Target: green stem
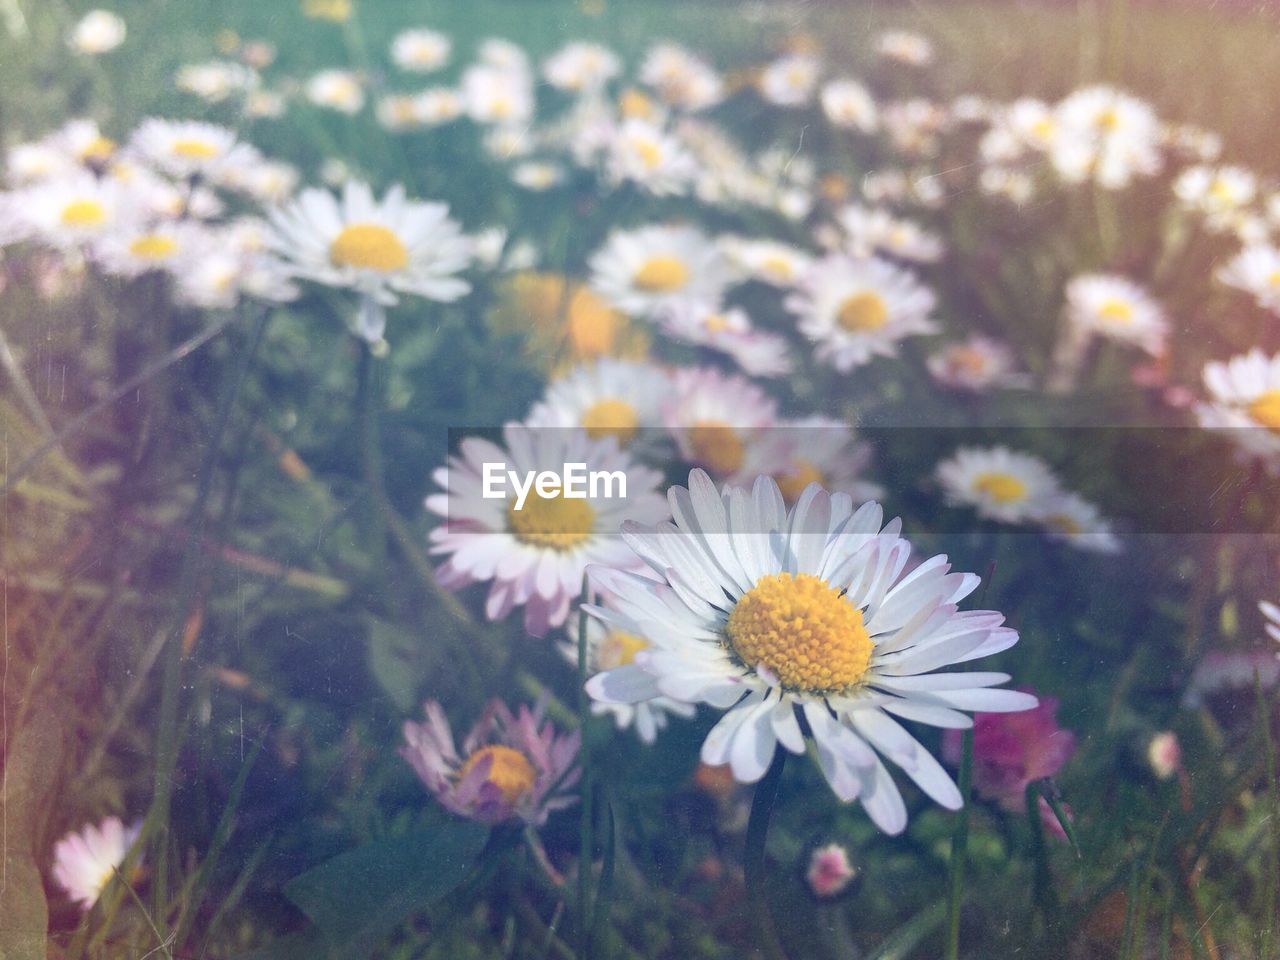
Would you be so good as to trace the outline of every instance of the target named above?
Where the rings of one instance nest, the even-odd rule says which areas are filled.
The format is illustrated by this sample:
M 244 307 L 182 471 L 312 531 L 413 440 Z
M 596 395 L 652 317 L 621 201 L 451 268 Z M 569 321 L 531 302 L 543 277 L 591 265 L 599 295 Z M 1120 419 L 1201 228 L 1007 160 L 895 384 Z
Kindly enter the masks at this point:
M 589 759 L 588 724 L 590 716 L 590 701 L 585 689 L 587 678 L 588 616 L 584 607 L 589 597 L 589 581 L 584 573 L 579 603 L 577 649 L 578 688 L 577 701 L 579 728 L 581 736 L 580 761 L 582 771 L 580 799 L 580 822 L 577 905 L 578 909 L 577 952 L 578 960 L 587 960 L 590 940 L 589 884 L 593 859 L 593 796 L 591 770 Z
M 973 759 L 973 729 L 964 730 L 962 741 L 962 752 L 958 787 L 964 804 L 957 816 L 952 841 L 949 882 L 946 960 L 957 960 L 959 953 L 960 916 L 963 899 L 964 874 L 970 813 L 970 789 Z
M 786 960 L 786 954 L 778 937 L 767 902 L 765 867 L 767 833 L 786 759 L 786 751 L 779 747 L 766 774 L 756 787 L 749 816 L 745 843 L 744 870 L 748 908 L 757 926 L 761 950 L 767 960 Z
M 211 491 L 223 435 L 230 421 L 236 398 L 263 338 L 270 313 L 260 307 L 247 346 L 240 354 L 221 396 L 201 466 L 196 494 L 189 516 L 179 579 L 179 599 L 167 642 L 158 721 L 158 737 L 153 800 L 143 832 L 154 838 L 159 827 L 167 823 L 180 735 L 178 717 L 182 667 L 182 636 L 187 616 L 197 588 L 199 562 L 205 522 L 205 505 Z M 167 925 L 164 902 L 167 895 L 168 837 L 157 837 L 153 872 L 153 887 L 156 918 L 163 930 Z

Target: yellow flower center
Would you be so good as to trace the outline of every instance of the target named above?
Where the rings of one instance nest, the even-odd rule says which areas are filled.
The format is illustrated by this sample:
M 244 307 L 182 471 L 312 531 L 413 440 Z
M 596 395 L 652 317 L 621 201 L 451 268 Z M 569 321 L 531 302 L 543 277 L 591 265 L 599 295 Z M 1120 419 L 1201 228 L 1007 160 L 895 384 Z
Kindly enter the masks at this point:
M 531 489 L 522 509 L 516 510 L 514 498 L 507 508 L 508 528 L 519 541 L 540 548 L 561 551 L 568 551 L 590 538 L 596 514 L 585 499 L 570 499 L 559 495 L 543 497 Z
M 635 408 L 625 401 L 615 398 L 608 398 L 598 401 L 583 412 L 581 419 L 581 425 L 591 439 L 600 439 L 607 436 L 614 436 L 620 444 L 626 444 L 634 435 L 638 426 L 638 418 Z
M 859 684 L 869 665 L 874 647 L 860 611 L 842 593 L 815 575 L 782 573 L 764 576 L 737 603 L 727 619 L 726 638 L 731 651 L 748 667 L 758 670 L 762 667 L 774 674 L 783 688 L 822 695 L 838 694 Z
M 1097 121 L 1099 127 L 1104 130 L 1114 130 L 1120 125 L 1120 118 L 1118 110 L 1113 107 L 1105 109 L 1098 114 Z
M 711 333 L 720 333 L 729 329 L 729 322 L 725 315 L 718 313 L 714 313 L 706 316 L 703 322 L 704 328 Z
M 371 270 L 387 273 L 402 269 L 408 264 L 408 252 L 403 243 L 393 231 L 381 225 L 369 223 L 356 223 L 345 227 L 331 243 L 329 252 L 332 263 L 337 266 Z
M 613 669 L 634 663 L 637 654 L 649 647 L 649 642 L 641 636 L 613 629 L 607 636 L 600 646 L 597 656 L 597 668 L 601 670 Z
M 645 168 L 651 171 L 657 168 L 662 163 L 662 152 L 658 144 L 649 139 L 637 138 L 632 141 L 632 146 Z
M 570 297 L 568 315 L 568 328 L 571 341 L 580 355 L 587 356 L 605 355 L 611 352 L 620 326 L 623 321 L 621 316 L 610 308 L 606 302 L 586 287 L 578 287 Z
M 741 467 L 745 457 L 744 445 L 733 428 L 722 420 L 705 420 L 694 424 L 689 430 L 689 440 L 696 462 L 716 474 L 725 475 L 734 473 Z
M 102 203 L 92 199 L 82 199 L 73 201 L 64 207 L 61 216 L 61 223 L 66 226 L 75 227 L 94 227 L 102 225 L 107 220 L 107 212 Z
M 216 146 L 206 141 L 195 139 L 179 139 L 172 144 L 171 151 L 174 155 L 190 159 L 209 159 L 215 157 L 219 152 Z
M 302 8 L 305 16 L 316 19 L 323 19 L 335 22 L 344 22 L 349 19 L 352 13 L 352 0 L 303 0 Z
M 81 162 L 88 162 L 105 160 L 115 151 L 116 145 L 112 140 L 99 136 L 83 148 L 80 153 Z
M 888 309 L 883 298 L 873 291 L 862 291 L 847 297 L 838 308 L 836 319 L 839 326 L 850 333 L 858 333 L 873 332 L 884 327 L 888 320 Z
M 1249 406 L 1249 415 L 1258 423 L 1273 431 L 1280 432 L 1280 388 L 1261 393 Z
M 477 750 L 469 756 L 458 771 L 458 780 L 462 779 L 474 768 L 486 759 L 490 762 L 485 780 L 497 787 L 507 804 L 513 804 L 533 788 L 536 778 L 535 769 L 527 757 L 516 749 L 501 745 L 490 745 Z
M 136 238 L 129 246 L 130 253 L 144 259 L 160 260 L 171 256 L 178 250 L 178 244 L 172 237 L 160 234 L 148 234 Z
M 969 346 L 960 346 L 952 350 L 949 357 L 950 365 L 954 370 L 974 375 L 981 375 L 987 369 L 987 356 L 983 351 Z
M 1132 305 L 1125 301 L 1118 299 L 1109 299 L 1101 304 L 1098 310 L 1099 316 L 1103 319 L 1111 322 L 1125 324 L 1132 321 L 1134 313 Z
M 661 255 L 650 258 L 642 265 L 633 278 L 634 286 L 643 291 L 653 293 L 665 293 L 677 290 L 684 286 L 689 280 L 689 270 L 683 261 L 676 257 L 667 255 Z
M 1044 523 L 1052 530 L 1065 535 L 1079 535 L 1084 533 L 1084 529 L 1079 522 L 1072 517 L 1064 514 L 1059 514 L 1046 517 Z
M 1267 278 L 1267 282 L 1270 287 L 1280 288 L 1280 269 L 1277 269 L 1269 274 Z
M 978 475 L 973 482 L 973 489 L 977 492 L 985 495 L 998 504 L 1010 504 L 1024 499 L 1027 493 L 1026 483 L 1008 473 L 989 472 Z
M 1055 131 L 1055 124 L 1053 119 L 1049 117 L 1043 117 L 1032 124 L 1031 131 L 1034 137 L 1042 141 L 1050 139 Z
M 648 118 L 654 114 L 654 106 L 651 99 L 636 89 L 628 89 L 622 93 L 619 99 L 619 111 L 624 118 Z
M 779 280 L 787 281 L 793 277 L 793 269 L 791 261 L 779 255 L 771 255 L 764 258 L 760 263 L 760 269 L 761 273 Z
M 810 461 L 805 459 L 797 459 L 788 472 L 775 478 L 785 500 L 790 503 L 797 501 L 800 495 L 808 485 L 815 482 L 821 484 L 825 482 L 824 474 Z

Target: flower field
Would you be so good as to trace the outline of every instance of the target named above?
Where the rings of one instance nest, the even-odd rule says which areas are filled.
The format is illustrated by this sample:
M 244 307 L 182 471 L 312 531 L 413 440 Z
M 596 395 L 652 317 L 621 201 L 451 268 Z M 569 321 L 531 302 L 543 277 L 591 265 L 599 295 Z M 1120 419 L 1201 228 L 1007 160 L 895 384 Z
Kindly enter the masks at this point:
M 0 959 L 651 960 L 1276 959 L 1280 945 L 1280 166 L 1275 162 L 1280 26 L 1276 12 L 1125 3 L 803 4 L 593 0 L 125 2 L 103 10 L 68 0 L 0 0 L 0 467 L 3 658 L 0 668 Z

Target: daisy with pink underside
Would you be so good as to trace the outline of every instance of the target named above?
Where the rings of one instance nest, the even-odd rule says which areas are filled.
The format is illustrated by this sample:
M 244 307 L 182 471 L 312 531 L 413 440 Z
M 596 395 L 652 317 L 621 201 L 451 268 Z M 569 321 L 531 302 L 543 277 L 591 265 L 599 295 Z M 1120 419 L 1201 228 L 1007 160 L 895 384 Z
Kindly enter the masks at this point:
M 572 599 L 580 594 L 586 565 L 637 566 L 637 560 L 617 534 L 624 520 L 656 522 L 667 514 L 658 488 L 660 473 L 635 462 L 611 434 L 592 440 L 584 428 L 538 428 L 512 423 L 503 430 L 502 445 L 481 437 L 469 437 L 432 477 L 442 490 L 426 498 L 426 507 L 445 521 L 431 532 L 431 552 L 447 558 L 438 572 L 440 584 L 456 590 L 475 582 L 491 583 L 484 611 L 490 620 L 504 619 L 516 606 L 524 606 L 524 627 L 536 637 L 565 622 Z M 586 472 L 622 473 L 626 479 L 625 496 L 620 496 L 620 483 L 598 484 L 582 498 L 565 498 L 563 491 L 544 496 L 531 488 L 521 504 L 508 481 L 496 497 L 485 497 L 486 464 L 496 464 L 522 478 L 547 470 L 562 475 L 566 464 L 583 464 Z
M 931 798 L 950 810 L 962 806 L 961 794 L 936 759 L 895 717 L 946 728 L 968 728 L 973 721 L 961 711 L 1011 712 L 1034 708 L 1037 699 L 1022 692 L 993 688 L 1009 679 L 1005 673 L 934 673 L 941 667 L 970 661 L 1011 648 L 1019 638 L 997 611 L 959 611 L 959 603 L 979 585 L 977 575 L 951 572 L 945 556 L 928 558 L 904 575 L 912 551 L 895 520 L 884 526 L 880 505 L 870 502 L 856 509 L 851 498 L 811 484 L 789 511 L 776 483 L 762 476 L 751 490 L 729 487 L 720 492 L 704 471 L 694 470 L 687 488 L 675 486 L 668 493 L 674 521 L 657 525 L 627 524 L 623 536 L 657 578 L 609 568 L 591 568 L 592 581 L 611 596 L 610 606 L 587 606 L 588 613 L 614 628 L 641 636 L 650 644 L 628 664 L 592 677 L 587 692 L 599 702 L 639 703 L 661 696 L 725 711 L 704 742 L 700 758 L 709 765 L 727 764 L 739 782 L 758 782 L 774 760 L 778 746 L 799 755 L 811 739 L 822 772 L 840 800 L 859 801 L 878 828 L 893 835 L 906 828 L 907 807 L 883 760 L 897 764 Z
M 561 734 L 543 717 L 544 705 L 522 705 L 514 715 L 502 701 L 493 699 L 457 751 L 449 722 L 438 702 L 429 701 L 424 705 L 425 721 L 404 723 L 405 745 L 399 751 L 435 798 L 449 811 L 462 817 L 492 824 L 516 819 L 535 826 L 543 824 L 551 812 L 571 806 L 578 800 L 570 791 L 581 774 L 574 766 L 580 744 L 580 733 Z
M 67 834 L 54 845 L 53 877 L 71 899 L 85 911 L 91 908 L 125 859 L 126 855 L 140 833 L 141 822 L 127 828 L 117 816 L 104 819 L 100 824 L 88 824 L 79 831 Z

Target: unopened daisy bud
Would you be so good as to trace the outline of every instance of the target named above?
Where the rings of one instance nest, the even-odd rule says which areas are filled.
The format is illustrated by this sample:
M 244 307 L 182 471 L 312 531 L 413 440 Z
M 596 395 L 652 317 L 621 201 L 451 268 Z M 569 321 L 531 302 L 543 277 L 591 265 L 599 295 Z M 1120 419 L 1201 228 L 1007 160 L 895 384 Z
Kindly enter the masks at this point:
M 1171 779 L 1181 767 L 1181 748 L 1176 734 L 1171 731 L 1163 731 L 1152 737 L 1147 748 L 1147 757 L 1152 770 L 1156 777 L 1161 780 Z
M 820 899 L 831 899 L 846 891 L 859 875 L 859 871 L 852 863 L 847 850 L 838 842 L 831 842 L 812 851 L 805 873 L 805 878 L 811 892 Z

